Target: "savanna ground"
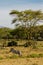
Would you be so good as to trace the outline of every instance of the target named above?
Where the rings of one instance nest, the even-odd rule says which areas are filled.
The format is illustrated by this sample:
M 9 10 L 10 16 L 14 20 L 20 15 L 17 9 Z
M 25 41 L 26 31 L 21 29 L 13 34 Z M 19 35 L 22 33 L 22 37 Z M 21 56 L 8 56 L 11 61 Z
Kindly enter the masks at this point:
M 43 65 L 43 41 L 37 41 L 37 48 L 36 49 L 32 49 L 32 47 L 21 47 L 23 46 L 19 47 L 20 46 L 16 47 L 13 47 L 14 49 L 19 50 L 22 52 L 22 56 L 20 57 L 16 54 L 11 53 L 11 51 L 9 54 L 9 51 L 11 47 L 8 47 L 0 48 L 0 65 Z M 22 44 L 26 42 L 27 41 L 18 41 L 19 44 L 23 43 Z M 2 40 L 0 40 L 0 43 L 2 43 Z

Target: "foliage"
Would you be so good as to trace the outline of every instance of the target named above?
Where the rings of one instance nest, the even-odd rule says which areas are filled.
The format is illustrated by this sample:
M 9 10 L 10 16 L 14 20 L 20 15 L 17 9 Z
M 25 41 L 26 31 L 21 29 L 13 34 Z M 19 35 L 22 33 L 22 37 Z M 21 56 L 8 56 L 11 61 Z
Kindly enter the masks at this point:
M 27 47 L 32 46 L 33 49 L 36 49 L 37 42 L 33 40 L 30 40 L 24 44 L 24 47 Z
M 28 36 L 29 38 L 28 34 L 29 35 L 28 29 L 27 27 L 25 31 L 25 27 L 19 27 L 15 29 L 4 28 L 0 28 L 0 39 L 27 39 L 28 41 Z M 31 39 L 35 40 L 39 40 L 42 41 L 43 39 L 43 25 L 39 26 L 35 26 L 34 29 L 32 26 L 32 30 Z M 36 32 L 36 30 L 37 30 L 37 31 Z
M 10 34 L 14 36 L 14 38 L 19 39 L 26 39 L 27 37 L 27 35 L 24 28 L 23 27 L 19 27 L 10 32 Z
M 19 39 L 27 39 L 27 41 L 29 37 L 27 36 L 29 35 L 28 28 L 26 28 L 26 31 L 24 27 L 19 27 L 15 29 L 10 32 L 10 33 L 14 38 Z M 43 40 L 43 25 L 39 26 L 37 26 L 33 28 L 32 26 L 32 28 L 31 39 L 36 40 L 41 40 L 39 41 Z M 37 31 L 36 32 L 36 30 L 37 30 Z
M 24 46 L 25 47 L 27 47 L 31 46 L 31 41 L 30 43 L 29 41 L 25 43 Z
M 10 42 L 9 41 L 7 46 L 17 46 L 17 42 L 13 41 Z
M 25 30 L 25 34 L 27 34 L 28 39 L 31 39 L 32 36 L 32 33 L 33 33 L 33 28 L 32 27 L 34 27 L 36 29 L 35 27 L 38 21 L 43 20 L 43 13 L 39 9 L 38 11 L 26 10 L 25 11 L 17 11 L 17 10 L 14 10 L 10 12 L 10 15 L 14 15 L 14 19 L 13 19 L 12 23 L 16 23 L 16 22 L 19 23 L 20 22 L 21 24 L 19 24 L 20 26 L 24 27 Z M 21 32 L 19 32 L 19 36 L 21 34 Z M 17 16 L 15 17 L 15 15 Z M 29 33 L 27 34 L 27 32 Z M 28 27 L 28 30 L 27 30 Z M 22 31 L 23 32 L 23 31 Z M 23 34 L 23 33 L 22 34 Z
M 10 32 L 12 29 L 5 27 L 1 28 L 0 29 L 0 39 L 3 39 L 1 38 L 6 39 L 11 38 Z

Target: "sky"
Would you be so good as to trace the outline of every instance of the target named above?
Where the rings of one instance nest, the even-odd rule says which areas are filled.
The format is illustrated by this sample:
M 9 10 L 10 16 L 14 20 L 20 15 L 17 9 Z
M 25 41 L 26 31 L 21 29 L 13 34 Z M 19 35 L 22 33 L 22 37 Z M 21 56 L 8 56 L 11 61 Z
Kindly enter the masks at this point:
M 8 27 L 13 28 L 14 28 L 14 25 L 11 24 L 12 20 L 12 16 L 11 16 L 8 14 L 12 11 L 10 10 L 21 10 L 19 11 L 24 10 L 29 10 L 27 9 L 36 10 L 42 10 L 43 12 L 43 0 L 0 0 L 0 26 Z

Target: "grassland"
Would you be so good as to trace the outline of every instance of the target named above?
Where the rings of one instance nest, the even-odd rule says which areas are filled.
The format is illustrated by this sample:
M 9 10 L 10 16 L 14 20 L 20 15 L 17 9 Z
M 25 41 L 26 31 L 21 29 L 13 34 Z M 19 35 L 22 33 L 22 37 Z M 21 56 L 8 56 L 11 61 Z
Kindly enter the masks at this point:
M 6 47 L 0 48 L 0 65 L 43 65 L 43 41 L 37 41 L 37 49 L 32 49 L 32 47 L 15 47 L 13 46 L 14 49 L 19 50 L 22 52 L 22 56 L 20 57 L 16 54 L 14 54 L 10 52 L 9 51 L 11 47 Z M 27 41 L 18 41 L 19 44 L 23 43 L 22 44 Z M 1 39 L 0 43 L 3 43 Z

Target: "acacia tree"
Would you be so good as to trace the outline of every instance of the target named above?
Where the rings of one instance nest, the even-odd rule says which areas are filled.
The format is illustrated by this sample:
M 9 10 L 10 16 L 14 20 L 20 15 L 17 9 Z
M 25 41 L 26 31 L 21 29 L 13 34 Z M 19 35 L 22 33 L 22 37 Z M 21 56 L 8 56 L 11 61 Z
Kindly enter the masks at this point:
M 22 25 L 23 27 L 25 27 L 25 31 L 27 31 L 27 29 L 26 28 L 28 28 L 28 33 L 29 35 L 28 35 L 28 39 L 31 39 L 32 31 L 33 30 L 32 27 L 35 27 L 38 21 L 43 20 L 43 13 L 41 11 L 38 10 L 39 11 L 25 10 L 25 11 L 17 11 L 17 10 L 13 10 L 10 12 L 10 15 L 13 15 L 14 16 L 14 19 L 12 20 L 12 23 L 16 23 L 17 22 L 19 23 L 20 22 L 21 24 L 19 24 L 19 25 Z M 18 25 L 18 24 L 17 24 Z

